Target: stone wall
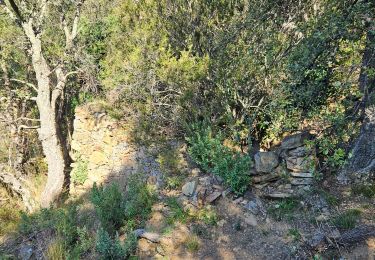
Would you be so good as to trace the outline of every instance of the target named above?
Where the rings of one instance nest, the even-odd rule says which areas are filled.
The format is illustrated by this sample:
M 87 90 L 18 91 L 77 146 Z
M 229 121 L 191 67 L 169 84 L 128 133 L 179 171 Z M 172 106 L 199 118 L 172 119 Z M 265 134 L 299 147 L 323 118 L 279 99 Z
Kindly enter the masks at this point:
M 282 141 L 281 146 L 277 147 L 274 151 L 259 152 L 254 155 L 255 167 L 251 173 L 253 181 L 257 187 L 264 190 L 271 197 L 288 197 L 296 194 L 300 190 L 309 188 L 313 181 L 317 161 L 315 149 L 306 145 L 306 141 L 310 140 L 312 137 L 309 133 L 305 132 L 288 136 Z
M 86 192 L 92 187 L 94 183 L 103 184 L 111 182 L 116 182 L 125 185 L 126 177 L 130 174 L 138 172 L 144 172 L 160 180 L 159 166 L 146 148 L 134 145 L 130 140 L 130 129 L 124 122 L 120 122 L 110 117 L 101 107 L 95 104 L 88 105 L 77 107 L 75 111 L 74 129 L 71 146 L 72 148 L 71 156 L 74 161 L 71 165 L 72 169 L 70 194 L 75 195 L 80 195 Z M 74 175 L 80 165 L 84 164 L 87 172 L 87 179 L 82 183 L 74 182 L 75 178 Z

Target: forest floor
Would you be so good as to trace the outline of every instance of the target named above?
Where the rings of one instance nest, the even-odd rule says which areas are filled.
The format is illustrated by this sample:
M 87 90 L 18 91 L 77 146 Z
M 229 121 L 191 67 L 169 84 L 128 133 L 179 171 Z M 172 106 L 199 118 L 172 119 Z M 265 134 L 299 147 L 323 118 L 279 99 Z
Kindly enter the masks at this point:
M 201 209 L 177 207 L 170 202 L 171 197 L 181 201 L 181 190 L 170 190 L 161 192 L 160 201 L 154 208 L 146 229 L 151 232 L 162 234 L 159 244 L 141 238 L 138 245 L 138 254 L 141 259 L 264 259 L 374 259 L 375 249 L 375 243 L 374 230 L 367 231 L 373 235 L 368 236 L 361 234 L 358 242 L 353 241 L 346 244 L 340 244 L 341 237 L 356 228 L 374 225 L 375 219 L 375 213 L 374 200 L 359 196 L 353 196 L 349 188 L 344 188 L 334 185 L 334 178 L 324 181 L 324 187 L 307 192 L 305 196 L 291 199 L 273 200 L 262 198 L 255 189 L 244 194 L 243 201 L 248 201 L 256 198 L 260 210 L 255 214 L 246 209 L 236 196 L 230 194 L 225 197 L 221 196 L 209 205 L 201 206 Z M 324 215 L 322 215 L 321 206 L 316 204 L 324 204 Z M 203 175 L 197 178 L 201 179 L 208 176 Z

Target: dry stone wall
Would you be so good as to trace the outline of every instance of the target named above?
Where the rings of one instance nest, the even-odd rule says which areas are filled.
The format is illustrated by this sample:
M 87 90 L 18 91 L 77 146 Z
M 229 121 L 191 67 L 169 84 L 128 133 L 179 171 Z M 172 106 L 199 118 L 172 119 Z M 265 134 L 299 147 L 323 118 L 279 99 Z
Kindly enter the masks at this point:
M 74 161 L 71 165 L 72 169 L 71 176 L 71 184 L 70 193 L 73 195 L 80 195 L 86 192 L 92 187 L 94 183 L 101 184 L 116 182 L 121 185 L 125 185 L 127 176 L 134 173 L 141 172 L 148 174 L 158 183 L 161 177 L 158 164 L 153 157 L 148 149 L 134 145 L 130 139 L 130 130 L 125 123 L 111 118 L 101 107 L 94 104 L 89 104 L 81 107 L 77 107 L 75 111 L 74 130 L 72 137 L 71 148 L 71 156 Z

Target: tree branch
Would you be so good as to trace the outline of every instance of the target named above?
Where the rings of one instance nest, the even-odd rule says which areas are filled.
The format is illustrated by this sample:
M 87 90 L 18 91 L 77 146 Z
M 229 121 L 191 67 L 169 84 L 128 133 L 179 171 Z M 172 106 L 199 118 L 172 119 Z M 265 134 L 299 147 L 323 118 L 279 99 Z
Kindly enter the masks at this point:
M 21 80 L 12 78 L 12 79 L 9 80 L 11 81 L 21 83 L 26 85 L 27 86 L 32 88 L 37 92 L 38 90 L 34 84 Z

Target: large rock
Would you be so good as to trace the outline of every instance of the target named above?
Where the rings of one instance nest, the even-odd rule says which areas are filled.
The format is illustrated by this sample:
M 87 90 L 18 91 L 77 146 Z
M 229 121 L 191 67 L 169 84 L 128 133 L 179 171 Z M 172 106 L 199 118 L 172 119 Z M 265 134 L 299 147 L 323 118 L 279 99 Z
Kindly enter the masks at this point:
M 301 133 L 300 133 L 292 135 L 285 137 L 281 144 L 281 148 L 285 150 L 287 149 L 291 149 L 299 147 L 304 145 L 305 140 L 307 140 L 311 139 L 311 134 L 310 134 L 307 132 L 303 132 Z
M 186 196 L 192 196 L 195 192 L 197 186 L 197 182 L 195 181 L 190 181 L 192 182 L 187 182 L 187 183 L 183 185 L 182 189 L 182 193 Z
M 273 152 L 257 152 L 254 157 L 255 163 L 255 167 L 257 172 L 266 173 L 270 173 L 275 168 L 279 165 L 279 159 L 277 154 Z

